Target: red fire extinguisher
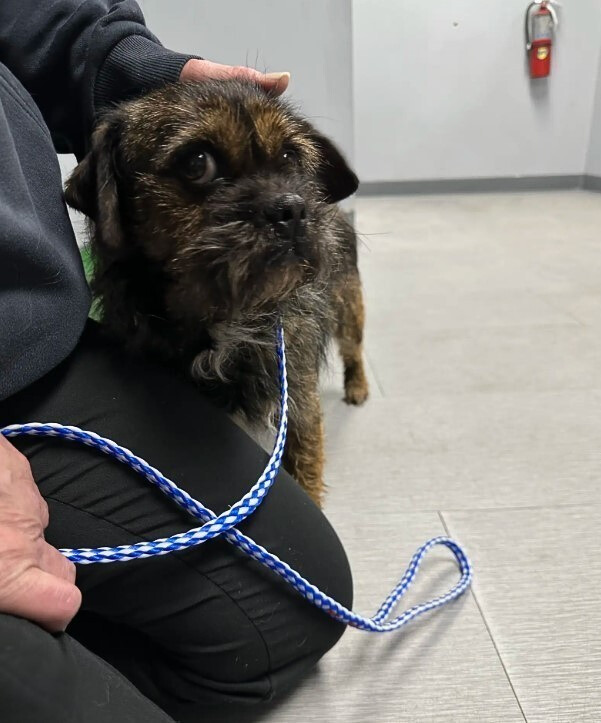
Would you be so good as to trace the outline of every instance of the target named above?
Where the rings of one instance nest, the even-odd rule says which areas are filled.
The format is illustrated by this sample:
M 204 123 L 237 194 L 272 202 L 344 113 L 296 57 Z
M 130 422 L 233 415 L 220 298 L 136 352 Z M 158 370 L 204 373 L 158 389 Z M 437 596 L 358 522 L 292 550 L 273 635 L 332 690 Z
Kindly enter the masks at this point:
M 526 28 L 526 48 L 528 53 L 530 73 L 531 78 L 540 78 L 549 76 L 551 65 L 551 56 L 554 34 L 558 24 L 558 17 L 551 0 L 534 0 L 528 7 L 525 20 Z

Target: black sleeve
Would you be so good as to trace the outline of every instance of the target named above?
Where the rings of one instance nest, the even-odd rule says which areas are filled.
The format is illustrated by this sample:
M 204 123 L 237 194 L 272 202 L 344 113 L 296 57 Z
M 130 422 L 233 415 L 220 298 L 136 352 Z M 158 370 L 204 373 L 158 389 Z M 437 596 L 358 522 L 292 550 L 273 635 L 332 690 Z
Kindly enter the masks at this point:
M 0 62 L 5 64 L 33 96 L 51 132 L 57 151 L 82 155 L 96 116 L 106 106 L 177 79 L 185 62 L 192 56 L 175 53 L 164 48 L 146 27 L 141 10 L 133 0 L 0 0 Z

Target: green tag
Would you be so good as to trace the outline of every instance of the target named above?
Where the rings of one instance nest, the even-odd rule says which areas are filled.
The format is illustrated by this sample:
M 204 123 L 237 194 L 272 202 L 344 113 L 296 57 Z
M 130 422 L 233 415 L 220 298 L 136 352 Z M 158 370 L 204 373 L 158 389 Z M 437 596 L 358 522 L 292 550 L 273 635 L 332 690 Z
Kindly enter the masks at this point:
M 85 275 L 88 283 L 91 283 L 94 273 L 94 263 L 92 254 L 90 249 L 87 245 L 80 248 L 80 249 Z M 99 304 L 97 300 L 93 299 L 89 314 L 90 318 L 96 321 L 101 321 L 101 313 Z

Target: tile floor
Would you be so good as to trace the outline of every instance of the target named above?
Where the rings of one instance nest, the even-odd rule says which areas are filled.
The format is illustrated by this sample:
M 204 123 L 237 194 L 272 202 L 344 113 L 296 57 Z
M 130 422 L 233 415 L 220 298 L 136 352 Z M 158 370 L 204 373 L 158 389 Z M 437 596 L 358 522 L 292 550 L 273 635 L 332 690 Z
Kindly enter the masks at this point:
M 341 379 L 336 366 L 324 382 L 323 394 L 327 417 L 329 493 L 326 510 L 348 550 L 355 577 L 356 610 L 371 614 L 400 574 L 416 547 L 431 536 L 447 532 L 467 546 L 477 573 L 471 593 L 397 634 L 377 636 L 350 630 L 308 681 L 260 720 L 272 723 L 331 721 L 338 723 L 514 723 L 601 722 L 601 195 L 576 191 L 549 193 L 359 199 L 356 206 L 356 225 L 362 235 L 361 262 L 368 312 L 366 345 L 373 396 L 363 409 L 348 409 L 340 400 Z M 445 552 L 435 552 L 423 567 L 423 576 L 406 602 L 411 605 L 451 586 L 458 571 Z

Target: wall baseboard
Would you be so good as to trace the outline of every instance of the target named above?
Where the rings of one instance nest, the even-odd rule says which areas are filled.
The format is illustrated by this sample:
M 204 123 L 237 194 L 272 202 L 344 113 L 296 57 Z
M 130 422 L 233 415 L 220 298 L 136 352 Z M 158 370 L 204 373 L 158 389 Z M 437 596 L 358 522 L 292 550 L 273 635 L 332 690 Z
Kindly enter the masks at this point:
M 594 175 L 587 175 L 589 174 L 583 176 L 583 180 L 582 187 L 587 190 L 601 192 L 601 177 Z
M 601 177 L 590 175 L 549 175 L 542 176 L 493 177 L 456 179 L 435 179 L 431 180 L 366 182 L 361 184 L 358 191 L 358 196 L 392 195 L 474 193 L 532 191 L 583 189 L 601 192 Z

